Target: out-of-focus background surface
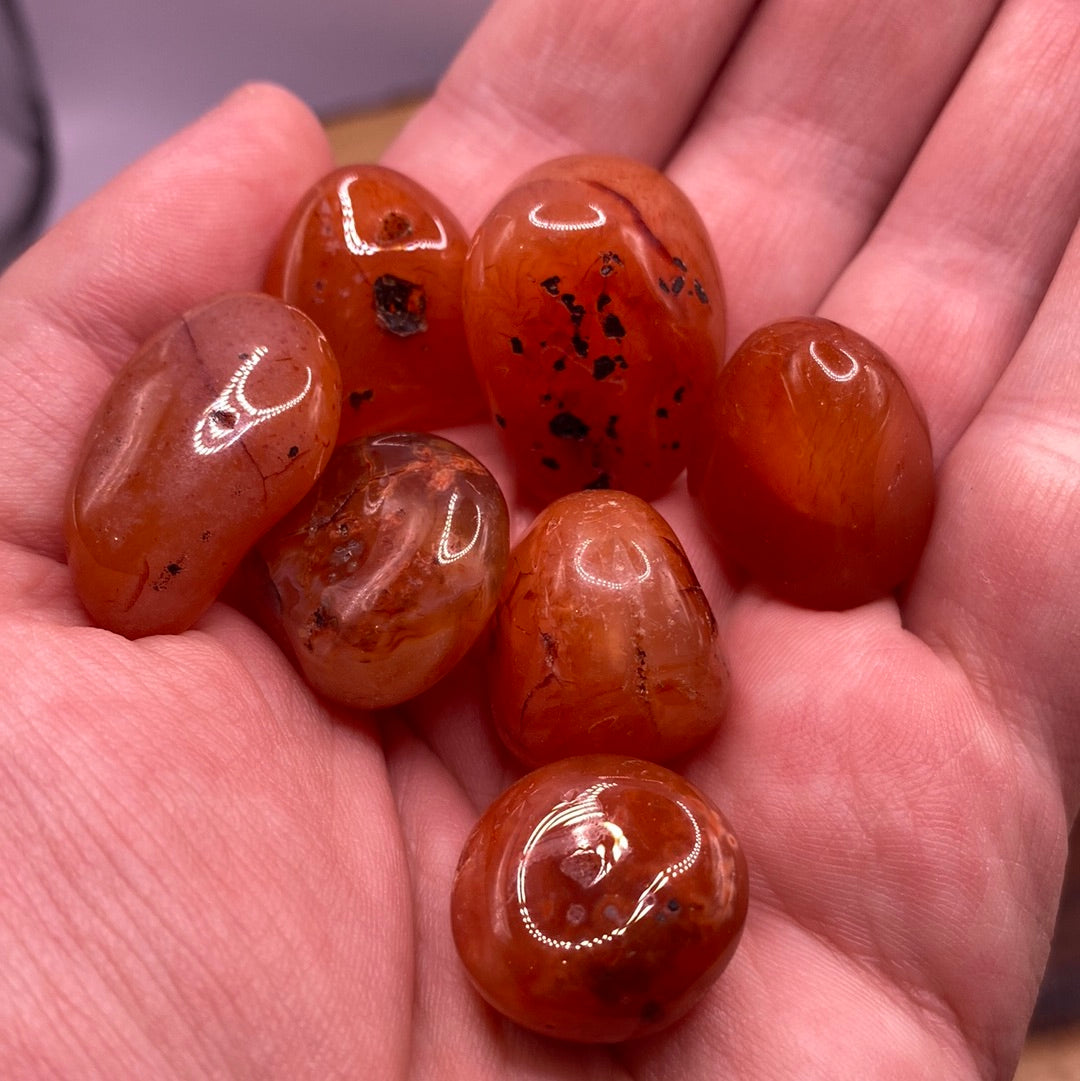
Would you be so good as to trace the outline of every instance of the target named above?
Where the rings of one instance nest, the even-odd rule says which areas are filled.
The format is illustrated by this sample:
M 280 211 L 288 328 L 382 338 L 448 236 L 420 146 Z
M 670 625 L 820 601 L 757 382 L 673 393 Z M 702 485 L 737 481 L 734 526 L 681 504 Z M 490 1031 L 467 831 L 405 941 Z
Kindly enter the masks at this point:
M 387 106 L 428 93 L 488 5 L 488 0 L 180 0 L 169 4 L 143 0 L 0 0 L 0 142 L 16 126 L 24 137 L 35 124 L 24 109 L 26 75 L 34 74 L 19 56 L 23 44 L 11 28 L 10 11 L 21 18 L 37 56 L 37 74 L 51 116 L 56 178 L 44 219 L 46 225 L 107 181 L 121 168 L 210 107 L 240 82 L 265 78 L 286 85 L 326 118 Z M 0 147 L 0 224 L 16 199 L 17 179 L 10 181 L 2 163 L 13 160 L 12 172 L 25 167 L 17 153 Z
M 43 222 L 52 188 L 54 155 L 48 111 L 42 88 L 31 39 L 16 0 L 0 0 L 0 271 L 30 241 Z

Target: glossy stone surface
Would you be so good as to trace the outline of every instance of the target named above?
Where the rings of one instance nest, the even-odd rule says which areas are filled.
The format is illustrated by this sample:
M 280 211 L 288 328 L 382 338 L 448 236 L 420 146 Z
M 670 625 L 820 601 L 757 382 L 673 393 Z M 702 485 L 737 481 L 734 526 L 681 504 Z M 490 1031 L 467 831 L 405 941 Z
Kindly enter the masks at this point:
M 527 1028 L 563 1039 L 591 1042 L 616 1042 L 658 1031 L 684 1014 L 716 980 L 735 950 L 747 908 L 747 872 L 741 848 L 724 816 L 689 782 L 659 765 L 617 756 L 585 756 L 547 765 L 514 784 L 485 811 L 463 848 L 453 885 L 451 912 L 454 940 L 465 967 L 482 996 L 497 1010 Z
M 754 579 L 783 598 L 810 607 L 846 609 L 889 593 L 912 574 L 925 544 L 934 504 L 934 478 L 930 440 L 925 417 L 887 356 L 865 337 L 828 320 L 807 317 L 782 321 L 757 330 L 738 349 L 721 373 L 700 460 L 691 465 L 689 484 L 724 553 Z
M 407 177 L 385 167 L 364 164 L 339 168 L 314 185 L 300 202 L 284 230 L 269 265 L 264 287 L 308 314 L 324 331 L 338 358 L 344 380 L 340 443 L 362 434 L 400 430 L 426 430 L 481 419 L 486 408 L 468 356 L 461 311 L 461 281 L 468 238 L 450 211 L 431 193 Z
M 190 310 L 143 345 L 119 373 L 90 425 L 69 493 L 64 529 L 70 567 L 77 593 L 96 624 L 131 637 L 184 631 L 206 611 L 254 541 L 306 494 L 328 459 L 338 431 L 341 381 L 332 351 L 311 320 L 278 300 L 258 294 L 228 294 Z
M 698 413 L 710 392 L 724 352 L 724 299 L 717 263 L 701 219 L 684 194 L 656 170 L 624 158 L 577 156 L 550 162 L 525 175 L 496 205 L 475 235 L 467 261 L 464 291 L 466 328 L 474 362 L 527 497 L 540 505 L 570 491 L 591 487 L 624 489 L 650 500 L 665 491 L 684 468 Z
M 312 493 L 258 544 L 276 592 L 283 631 L 309 683 L 327 697 L 353 707 L 372 709 L 399 704 L 432 686 L 462 658 L 486 625 L 495 606 L 509 550 L 507 507 L 497 484 L 482 464 L 460 447 L 436 436 L 404 433 L 361 438 L 338 448 Z
M 664 519 L 650 505 L 629 493 L 588 491 L 566 495 L 543 511 L 512 552 L 494 626 L 492 660 L 488 667 L 493 720 L 502 740 L 521 759 L 532 766 L 577 754 L 618 752 L 662 762 L 697 746 L 711 735 L 727 711 L 729 679 L 712 611 L 678 539 Z

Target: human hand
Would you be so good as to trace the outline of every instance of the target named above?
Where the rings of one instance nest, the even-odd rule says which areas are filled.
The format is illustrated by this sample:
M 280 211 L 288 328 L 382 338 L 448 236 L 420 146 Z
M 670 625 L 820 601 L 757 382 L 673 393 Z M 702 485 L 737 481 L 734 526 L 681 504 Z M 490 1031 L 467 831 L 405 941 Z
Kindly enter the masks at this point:
M 733 710 L 721 734 L 686 770 L 730 815 L 751 862 L 752 904 L 740 951 L 720 982 L 678 1030 L 616 1050 L 560 1046 L 498 1021 L 470 990 L 451 946 L 446 898 L 457 852 L 478 811 L 513 775 L 487 731 L 469 668 L 379 723 L 329 708 L 309 693 L 263 634 L 223 604 L 186 635 L 130 642 L 88 626 L 70 587 L 59 534 L 63 495 L 88 418 L 116 369 L 142 339 L 177 313 L 218 290 L 257 287 L 269 249 L 294 200 L 331 164 L 318 126 L 287 96 L 249 88 L 126 174 L 47 237 L 0 281 L 0 357 L 8 392 L 0 406 L 4 709 L 0 876 L 0 1056 L 15 1078 L 246 1077 L 891 1078 L 1010 1077 L 1045 955 L 1077 791 L 1077 677 L 1080 345 L 1080 19 L 1069 0 L 1013 0 L 982 39 L 996 4 L 875 3 L 697 5 L 678 13 L 650 2 L 584 6 L 498 5 L 445 83 L 385 159 L 438 192 L 471 227 L 512 177 L 546 156 L 583 149 L 627 153 L 665 166 L 705 216 L 726 276 L 733 343 L 770 318 L 815 310 L 857 328 L 890 352 L 926 406 L 940 466 L 940 501 L 928 551 L 907 595 L 841 614 L 796 610 L 728 577 L 713 556 L 681 485 L 658 504 L 683 539 L 720 619 L 734 676 Z M 494 435 L 481 428 L 452 433 L 507 479 Z

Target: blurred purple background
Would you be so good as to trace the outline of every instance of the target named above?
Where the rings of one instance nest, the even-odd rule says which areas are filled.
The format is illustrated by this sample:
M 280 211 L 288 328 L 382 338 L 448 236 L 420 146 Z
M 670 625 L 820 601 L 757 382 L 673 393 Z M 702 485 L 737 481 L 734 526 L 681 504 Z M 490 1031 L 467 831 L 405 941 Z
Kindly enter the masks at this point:
M 489 0 L 249 0 L 179 0 L 170 4 L 146 0 L 22 0 L 23 13 L 36 51 L 53 120 L 57 178 L 47 217 L 50 222 L 101 185 L 126 164 L 209 107 L 240 82 L 268 78 L 288 86 L 324 116 L 429 92 L 485 9 Z

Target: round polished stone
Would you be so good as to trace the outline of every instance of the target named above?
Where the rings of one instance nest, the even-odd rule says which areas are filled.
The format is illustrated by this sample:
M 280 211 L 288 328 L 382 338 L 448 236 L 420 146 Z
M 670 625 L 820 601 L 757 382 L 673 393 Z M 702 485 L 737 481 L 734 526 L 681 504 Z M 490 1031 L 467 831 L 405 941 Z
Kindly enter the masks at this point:
M 275 630 L 288 641 L 308 682 L 325 696 L 350 706 L 370 709 L 396 705 L 426 690 L 458 663 L 483 630 L 495 606 L 509 551 L 508 510 L 494 478 L 474 456 L 445 439 L 423 433 L 400 433 L 360 438 L 338 447 L 313 491 L 258 543 L 258 550 L 266 565 L 280 624 Z
M 338 358 L 343 378 L 342 414 L 339 443 L 364 434 L 405 430 L 428 430 L 479 420 L 487 410 L 469 358 L 462 315 L 461 291 L 467 236 L 453 214 L 433 193 L 397 171 L 371 163 L 342 166 L 321 179 L 303 196 L 283 231 L 268 266 L 264 288 L 308 314 L 325 333 Z
M 689 474 L 690 488 L 723 553 L 754 580 L 787 601 L 815 608 L 847 608 L 884 596 L 908 579 L 916 567 L 929 531 L 934 502 L 934 475 L 930 438 L 924 414 L 886 353 L 863 336 L 827 319 L 804 317 L 771 324 L 751 334 L 725 366 L 716 385 L 710 418 Z
M 727 714 L 729 677 L 714 616 L 680 541 L 660 514 L 640 498 L 620 491 L 586 491 L 566 495 L 543 510 L 513 550 L 494 623 L 493 648 L 488 673 L 493 719 L 504 744 L 529 766 L 574 755 L 604 752 L 624 753 L 656 761 L 669 760 L 704 743 Z
M 725 308 L 719 268 L 703 222 L 686 196 L 663 174 L 644 164 L 613 156 L 577 155 L 545 163 L 525 175 L 500 199 L 475 234 L 466 263 L 464 293 L 466 330 L 472 357 L 526 497 L 540 506 L 569 491 L 592 487 L 623 489 L 650 500 L 664 492 L 684 469 L 691 440 L 724 354 Z
M 747 909 L 747 872 L 741 848 L 724 816 L 689 782 L 664 767 L 636 759 L 599 755 L 568 759 L 545 766 L 514 784 L 486 810 L 465 844 L 454 879 L 451 912 L 455 945 L 476 988 L 495 1009 L 527 1028 L 558 1038 L 587 1042 L 616 1042 L 658 1031 L 686 1013 L 713 984 L 735 951 Z
M 119 372 L 90 425 L 69 492 L 64 529 L 70 568 L 80 599 L 98 625 L 131 637 L 185 631 L 206 611 L 255 541 L 307 493 L 330 456 L 339 424 L 340 378 L 337 363 L 323 335 L 304 314 L 267 295 L 242 293 L 220 296 L 187 312 L 146 342 Z

